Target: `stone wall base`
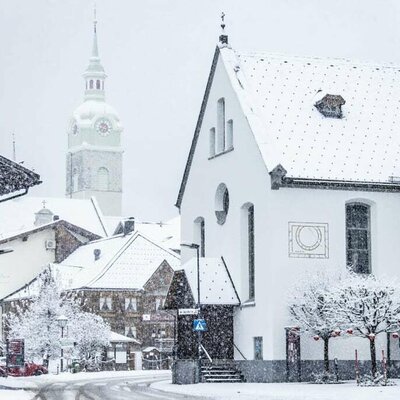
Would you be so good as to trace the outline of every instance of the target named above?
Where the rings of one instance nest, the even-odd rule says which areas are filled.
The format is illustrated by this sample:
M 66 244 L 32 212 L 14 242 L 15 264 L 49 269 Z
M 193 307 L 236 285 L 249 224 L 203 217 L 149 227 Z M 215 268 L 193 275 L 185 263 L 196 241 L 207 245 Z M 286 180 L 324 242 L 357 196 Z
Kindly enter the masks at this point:
M 312 375 L 316 373 L 322 373 L 324 370 L 324 362 L 319 360 L 303 360 L 300 364 L 300 368 L 299 379 L 297 379 L 297 373 L 288 375 L 287 369 L 286 360 L 234 360 L 236 367 L 243 375 L 247 382 L 283 382 L 300 380 L 306 382 L 312 380 Z M 338 376 L 340 380 L 354 380 L 356 375 L 355 370 L 355 364 L 354 360 L 338 360 Z M 388 367 L 388 376 L 391 378 L 400 378 L 400 361 L 392 361 Z M 361 375 L 371 374 L 371 365 L 370 361 L 359 361 L 359 370 Z M 382 364 L 378 361 L 378 371 L 383 374 Z M 334 364 L 333 359 L 330 363 L 330 369 L 333 374 L 334 371 Z

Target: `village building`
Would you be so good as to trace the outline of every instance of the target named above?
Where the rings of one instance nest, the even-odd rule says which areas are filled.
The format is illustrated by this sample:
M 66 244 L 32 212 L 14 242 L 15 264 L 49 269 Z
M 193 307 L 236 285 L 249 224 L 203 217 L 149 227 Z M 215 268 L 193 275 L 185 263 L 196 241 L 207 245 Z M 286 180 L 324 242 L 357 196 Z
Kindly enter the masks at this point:
M 119 350 L 121 354 L 115 359 L 119 369 L 142 367 L 140 349 L 152 346 L 157 348 L 162 355 L 157 366 L 169 367 L 175 342 L 176 318 L 173 312 L 162 310 L 174 271 L 180 264 L 179 254 L 164 248 L 134 229 L 134 223 L 132 219 L 125 222 L 125 232 L 111 237 L 92 241 L 79 247 L 62 262 L 52 264 L 51 269 L 59 277 L 64 293 L 74 293 L 80 299 L 83 310 L 99 315 L 108 322 L 114 334 L 126 337 L 125 341 L 109 350 L 108 357 L 113 359 L 111 352 Z M 3 299 L 4 313 L 12 312 L 18 302 L 32 298 L 37 292 L 37 285 L 33 282 Z M 131 344 L 128 339 L 134 339 Z M 127 357 L 122 356 L 127 352 Z
M 395 66 L 363 63 L 341 60 L 235 51 L 228 43 L 228 36 L 222 34 L 214 55 L 204 97 L 177 200 L 181 215 L 182 241 L 199 245 L 200 269 L 200 287 L 204 283 L 215 301 L 221 288 L 206 285 L 212 270 L 207 269 L 208 260 L 224 260 L 231 279 L 225 285 L 230 292 L 234 286 L 238 296 L 237 304 L 229 300 L 210 302 L 217 307 L 233 305 L 233 321 L 230 325 L 232 339 L 230 354 L 214 352 L 220 339 L 220 325 L 208 324 L 206 351 L 214 349 L 213 362 L 228 357 L 249 381 L 263 382 L 306 379 L 314 371 L 322 371 L 322 343 L 304 334 L 298 335 L 289 314 L 288 297 L 294 286 L 308 274 L 322 272 L 336 276 L 350 266 L 356 273 L 400 278 L 395 250 L 398 241 L 400 176 L 400 140 L 397 131 L 400 121 L 398 109 L 400 103 L 399 68 Z M 354 350 L 358 349 L 359 358 L 365 364 L 369 358 L 369 344 L 364 339 L 337 337 L 330 342 L 330 358 L 337 358 L 342 379 L 353 376 Z M 188 276 L 196 251 L 182 246 L 182 272 L 176 272 L 167 301 L 171 308 L 177 308 L 181 298 L 186 306 L 198 303 Z M 377 353 L 389 355 L 393 376 L 399 376 L 399 340 L 382 334 L 376 338 Z M 196 348 L 192 354 L 181 356 L 188 368 L 198 368 L 190 359 L 198 357 Z M 182 293 L 174 283 L 179 279 L 187 280 L 188 293 Z M 192 334 L 188 325 L 187 334 Z

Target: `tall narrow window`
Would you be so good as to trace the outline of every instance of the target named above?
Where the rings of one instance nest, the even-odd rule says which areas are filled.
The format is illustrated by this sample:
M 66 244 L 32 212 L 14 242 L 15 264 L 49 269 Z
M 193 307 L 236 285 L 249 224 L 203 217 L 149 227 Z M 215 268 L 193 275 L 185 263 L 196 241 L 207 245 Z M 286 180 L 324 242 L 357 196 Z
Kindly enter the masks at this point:
M 370 214 L 370 206 L 363 203 L 351 203 L 346 205 L 346 242 L 347 252 L 346 250 L 347 265 L 353 269 L 357 273 L 362 273 L 366 274 L 371 273 L 371 261 Z
M 226 134 L 226 150 L 231 150 L 233 147 L 233 120 L 231 119 L 227 121 Z
M 194 243 L 199 244 L 199 253 L 200 257 L 205 257 L 205 221 L 203 217 L 199 217 L 195 219 L 194 224 Z
M 210 130 L 209 137 L 209 156 L 211 157 L 215 156 L 216 152 L 216 139 L 215 128 L 211 128 Z
M 101 87 L 100 80 L 96 80 L 96 89 L 100 90 Z
M 90 80 L 89 84 L 89 88 L 92 89 L 93 89 L 93 80 Z
M 241 243 L 242 263 L 242 284 L 243 288 L 242 290 L 243 296 L 249 300 L 255 300 L 255 230 L 254 207 L 253 203 L 247 203 L 242 206 L 241 215 L 241 237 L 242 245 Z
M 218 100 L 217 107 L 217 153 L 222 153 L 225 149 L 225 100 L 226 99 L 222 98 Z
M 106 191 L 109 190 L 109 171 L 104 167 L 102 167 L 98 169 L 97 176 L 97 182 L 98 190 L 102 190 Z

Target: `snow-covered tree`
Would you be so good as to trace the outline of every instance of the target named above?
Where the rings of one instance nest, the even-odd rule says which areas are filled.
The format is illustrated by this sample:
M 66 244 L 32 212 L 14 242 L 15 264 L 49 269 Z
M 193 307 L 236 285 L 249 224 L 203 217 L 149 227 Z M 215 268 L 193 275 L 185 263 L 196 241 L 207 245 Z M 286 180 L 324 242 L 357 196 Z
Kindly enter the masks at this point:
M 343 328 L 351 329 L 355 335 L 369 339 L 371 358 L 371 368 L 372 376 L 375 377 L 377 372 L 376 349 L 375 344 L 376 336 L 381 333 L 393 331 L 399 329 L 400 311 L 400 303 L 399 290 L 393 284 L 393 280 L 379 279 L 372 275 L 362 275 L 349 272 L 348 276 L 340 282 L 335 290 L 335 298 L 337 302 L 337 308 L 333 310 L 332 314 Z
M 75 315 L 68 333 L 74 340 L 76 342 L 76 346 L 74 350 L 75 356 L 86 363 L 93 364 L 97 357 L 99 357 L 103 351 L 105 347 L 109 345 L 109 340 L 111 332 L 108 324 L 99 316 L 85 312 L 80 312 Z
M 48 364 L 51 359 L 58 358 L 61 352 L 61 330 L 57 318 L 61 316 L 67 316 L 68 324 L 65 330 L 66 336 L 76 343 L 76 351 L 83 359 L 94 357 L 95 353 L 100 351 L 100 347 L 108 345 L 110 336 L 110 328 L 100 317 L 90 313 L 82 312 L 74 296 L 62 294 L 60 281 L 51 269 L 46 269 L 38 278 L 36 282 L 37 288 L 37 295 L 17 306 L 15 311 L 8 314 L 6 320 L 9 338 L 19 338 L 25 340 L 25 353 L 27 358 L 31 359 L 42 358 L 44 363 Z
M 335 302 L 336 298 L 333 294 L 334 289 L 330 282 L 330 278 L 323 274 L 317 274 L 312 277 L 307 277 L 307 279 L 293 290 L 290 298 L 289 307 L 290 312 L 293 322 L 300 330 L 314 336 L 316 340 L 320 338 L 324 341 L 324 367 L 326 372 L 329 372 L 329 340 L 336 335 L 337 321 L 333 316 L 331 310 L 335 308 Z

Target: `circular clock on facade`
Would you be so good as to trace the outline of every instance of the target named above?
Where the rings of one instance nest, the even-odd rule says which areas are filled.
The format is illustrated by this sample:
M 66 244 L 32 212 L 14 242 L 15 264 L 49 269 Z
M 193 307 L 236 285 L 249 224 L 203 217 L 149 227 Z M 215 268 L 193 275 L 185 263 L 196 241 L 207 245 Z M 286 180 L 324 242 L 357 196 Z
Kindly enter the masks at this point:
M 108 120 L 104 119 L 100 119 L 99 122 L 98 120 L 95 127 L 98 133 L 102 136 L 106 136 L 109 134 L 110 134 L 112 128 L 111 124 Z

